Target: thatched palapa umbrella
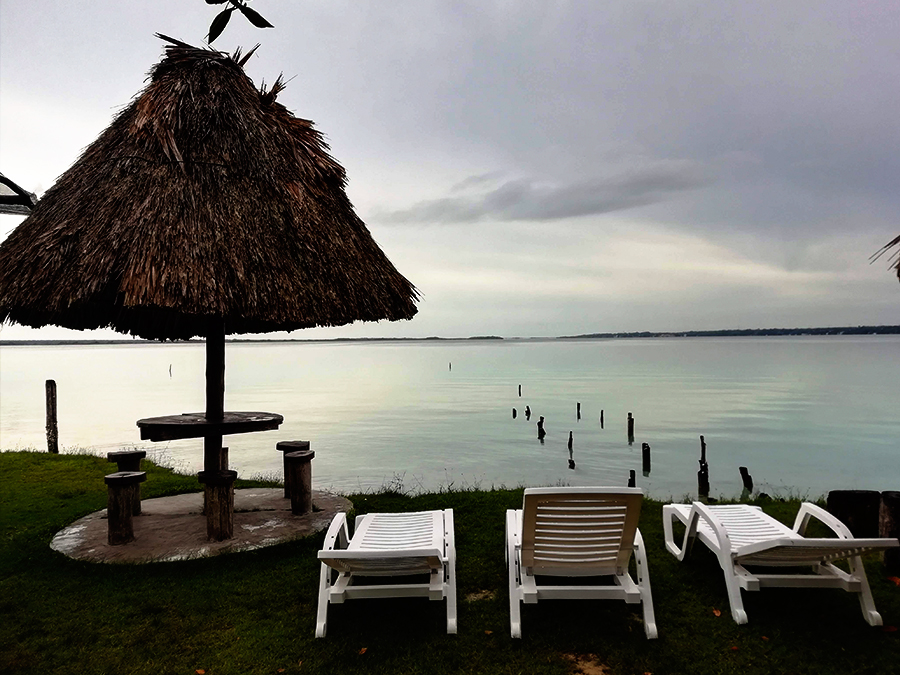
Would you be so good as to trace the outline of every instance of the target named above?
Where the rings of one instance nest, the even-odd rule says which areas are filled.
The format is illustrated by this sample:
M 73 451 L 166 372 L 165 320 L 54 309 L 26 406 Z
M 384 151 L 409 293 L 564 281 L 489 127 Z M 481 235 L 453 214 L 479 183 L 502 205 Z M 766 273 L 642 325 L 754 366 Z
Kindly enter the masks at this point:
M 283 87 L 280 79 L 270 88 L 257 89 L 242 69 L 247 57 L 198 48 L 161 36 L 167 43 L 165 57 L 152 69 L 148 84 L 35 206 L 32 214 L 0 245 L 0 319 L 35 327 L 54 325 L 77 329 L 109 328 L 148 339 L 186 339 L 201 335 L 207 342 L 207 424 L 224 419 L 224 335 L 281 331 L 362 321 L 410 319 L 416 312 L 417 289 L 399 273 L 376 244 L 345 194 L 346 175 L 311 122 L 294 116 L 275 99 Z M 206 436 L 205 470 L 217 470 L 222 428 L 213 425 L 192 436 Z

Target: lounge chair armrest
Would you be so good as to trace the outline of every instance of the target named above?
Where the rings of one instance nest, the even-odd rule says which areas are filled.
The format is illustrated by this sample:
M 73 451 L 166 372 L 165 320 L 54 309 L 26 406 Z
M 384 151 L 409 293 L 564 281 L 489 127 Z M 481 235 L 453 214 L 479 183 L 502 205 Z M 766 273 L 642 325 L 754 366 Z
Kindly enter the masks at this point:
M 339 512 L 334 517 L 327 531 L 322 551 L 342 550 L 347 548 L 349 541 L 349 535 L 347 525 L 347 517 L 345 512 Z
M 674 536 L 671 541 L 667 535 L 666 548 L 681 561 L 690 549 L 693 540 L 697 537 L 698 524 L 701 519 L 705 521 L 713 531 L 717 540 L 715 544 L 719 556 L 731 557 L 731 544 L 729 536 L 725 528 L 712 511 L 702 502 L 694 501 L 688 514 L 682 547 L 678 548 L 674 541 Z
M 804 537 L 805 532 L 810 519 L 815 518 L 830 528 L 839 538 L 852 539 L 853 535 L 844 523 L 827 511 L 816 505 L 808 502 L 803 502 L 797 514 L 793 527 L 794 531 Z

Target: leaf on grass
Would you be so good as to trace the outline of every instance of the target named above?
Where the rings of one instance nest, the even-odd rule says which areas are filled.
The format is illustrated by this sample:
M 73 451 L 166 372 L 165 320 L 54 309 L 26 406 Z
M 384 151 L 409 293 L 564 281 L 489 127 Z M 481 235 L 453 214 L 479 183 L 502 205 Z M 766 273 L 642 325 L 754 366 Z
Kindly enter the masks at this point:
M 893 582 L 896 586 L 900 586 L 900 577 L 892 576 L 893 577 L 888 577 L 887 580 Z
M 277 669 L 278 674 L 279 673 L 281 673 L 285 672 L 285 670 L 284 668 L 281 668 Z
M 485 634 L 490 635 L 494 632 L 491 630 L 484 630 Z
M 366 653 L 367 649 L 366 647 L 362 647 L 359 651 L 360 656 L 361 655 Z
M 760 638 L 764 641 L 769 641 L 769 638 L 767 636 L 763 636 Z
M 713 615 L 717 617 L 720 617 L 721 615 L 721 611 L 715 608 L 713 608 L 712 611 Z
M 883 627 L 883 632 L 897 632 L 898 628 L 892 625 L 888 625 Z
M 198 674 L 196 675 L 205 675 L 205 672 L 207 672 L 203 669 L 198 669 L 194 672 Z
M 739 650 L 738 646 L 732 646 L 731 648 L 730 646 L 730 651 L 737 651 Z

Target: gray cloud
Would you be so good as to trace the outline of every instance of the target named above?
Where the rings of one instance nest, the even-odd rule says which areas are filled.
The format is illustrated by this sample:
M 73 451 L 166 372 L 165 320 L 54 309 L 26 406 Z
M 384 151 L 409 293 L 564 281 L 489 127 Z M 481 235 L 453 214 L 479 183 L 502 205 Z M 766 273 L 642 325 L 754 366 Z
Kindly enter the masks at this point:
M 457 193 L 471 187 L 480 187 L 496 181 L 498 173 L 484 174 L 467 178 L 450 189 L 451 196 L 418 202 L 409 208 L 378 213 L 376 217 L 383 223 L 470 223 L 484 220 L 507 221 L 548 221 L 607 213 L 665 201 L 683 192 L 694 190 L 708 184 L 709 180 L 697 163 L 678 161 L 662 162 L 609 177 L 561 184 L 544 183 L 533 179 L 509 180 L 491 189 L 459 195 Z

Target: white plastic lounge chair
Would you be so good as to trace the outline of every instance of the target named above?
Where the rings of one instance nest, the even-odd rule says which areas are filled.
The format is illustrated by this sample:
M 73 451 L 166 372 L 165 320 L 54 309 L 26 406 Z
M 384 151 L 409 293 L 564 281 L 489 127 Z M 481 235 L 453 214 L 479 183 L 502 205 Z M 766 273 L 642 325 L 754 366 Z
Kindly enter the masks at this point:
M 540 599 L 619 599 L 631 604 L 643 603 L 643 619 L 647 638 L 656 638 L 657 634 L 644 545 L 638 526 L 643 491 L 636 488 L 574 487 L 570 488 L 530 488 L 525 490 L 522 510 L 507 510 L 506 536 L 511 632 L 513 638 L 521 638 L 521 621 L 520 602 L 535 603 Z M 537 575 L 544 577 L 589 577 L 614 576 L 614 585 L 590 583 L 575 585 L 538 585 Z M 633 551 L 639 580 L 636 584 L 629 573 L 629 564 Z
M 316 633 L 317 638 L 326 636 L 328 603 L 343 603 L 345 599 L 423 596 L 433 600 L 447 599 L 447 634 L 456 634 L 457 627 L 454 524 L 452 509 L 409 513 L 374 513 L 356 517 L 353 539 L 348 534 L 346 514 L 338 513 L 329 527 L 323 549 L 317 554 L 322 563 L 321 568 Z M 428 582 L 362 585 L 358 582 L 361 577 L 402 577 L 412 575 L 430 575 Z
M 842 522 L 826 511 L 810 503 L 802 503 L 792 529 L 764 513 L 760 508 L 747 505 L 708 506 L 695 501 L 692 505 L 676 504 L 663 506 L 665 541 L 667 549 L 681 561 L 690 550 L 695 539 L 699 539 L 715 553 L 723 570 L 733 619 L 739 624 L 746 624 L 748 619 L 742 603 L 741 590 L 756 591 L 763 587 L 814 587 L 839 588 L 858 594 L 865 621 L 874 626 L 882 625 L 882 619 L 875 607 L 860 554 L 898 546 L 897 539 L 856 539 Z M 814 516 L 836 533 L 837 538 L 807 538 L 803 536 L 809 521 Z M 812 567 L 815 573 L 759 574 L 748 571 L 744 565 L 766 567 Z M 674 540 L 673 525 L 675 518 L 686 526 L 683 545 L 679 549 Z M 847 573 L 833 565 L 831 561 L 847 559 L 851 572 Z

